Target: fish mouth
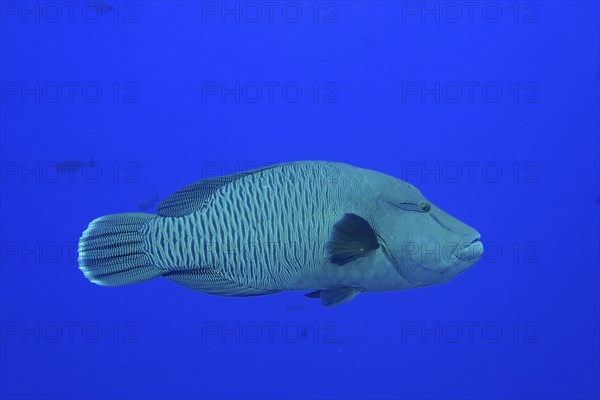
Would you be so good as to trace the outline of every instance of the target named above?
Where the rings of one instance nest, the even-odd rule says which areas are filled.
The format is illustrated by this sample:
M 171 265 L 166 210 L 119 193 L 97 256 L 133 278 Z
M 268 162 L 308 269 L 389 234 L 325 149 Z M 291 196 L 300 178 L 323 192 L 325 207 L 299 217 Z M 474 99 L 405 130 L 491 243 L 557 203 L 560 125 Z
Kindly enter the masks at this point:
M 389 249 L 383 238 L 379 237 L 384 252 L 388 259 L 402 277 L 411 284 L 419 286 L 425 286 L 446 281 L 464 271 L 470 266 L 479 260 L 483 253 L 484 248 L 479 233 L 475 231 L 475 233 L 464 235 L 462 240 L 457 244 L 455 249 L 448 260 L 448 255 L 445 255 L 443 265 L 433 267 L 422 261 L 417 258 L 410 257 L 411 269 L 406 269 L 405 263 L 399 263 Z M 420 270 L 430 276 L 415 275 L 415 271 Z
M 481 239 L 480 235 L 478 233 L 474 235 L 468 235 L 471 237 L 466 237 L 467 241 L 463 242 L 463 245 L 459 245 L 453 255 L 453 257 L 461 261 L 466 262 L 475 262 L 480 258 L 483 253 L 484 248 Z

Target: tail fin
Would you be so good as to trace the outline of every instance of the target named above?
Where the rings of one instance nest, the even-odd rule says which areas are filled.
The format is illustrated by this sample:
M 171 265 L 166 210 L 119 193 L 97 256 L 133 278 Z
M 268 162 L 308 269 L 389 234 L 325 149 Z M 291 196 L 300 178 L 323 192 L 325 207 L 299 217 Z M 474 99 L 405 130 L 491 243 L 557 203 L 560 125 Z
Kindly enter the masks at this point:
M 152 264 L 150 258 L 143 249 L 144 237 L 144 226 L 158 216 L 142 213 L 124 213 L 104 216 L 96 219 L 91 222 L 80 238 L 78 247 L 79 259 L 79 267 L 87 278 L 94 283 L 106 286 L 118 286 L 136 283 L 152 279 L 158 276 L 163 272 Z

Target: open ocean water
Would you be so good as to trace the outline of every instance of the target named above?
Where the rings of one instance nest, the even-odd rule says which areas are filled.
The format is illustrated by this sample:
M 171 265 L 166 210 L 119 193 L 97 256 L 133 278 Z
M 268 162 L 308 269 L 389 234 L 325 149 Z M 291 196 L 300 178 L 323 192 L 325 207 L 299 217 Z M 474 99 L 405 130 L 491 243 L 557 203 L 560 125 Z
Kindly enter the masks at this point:
M 600 119 L 600 3 L 596 1 L 95 1 L 4 1 L 0 1 L 0 206 L 0 399 L 113 399 L 328 398 L 351 399 L 597 399 L 600 395 L 599 313 L 600 225 L 599 145 Z M 486 251 L 474 266 L 448 283 L 414 290 L 362 294 L 346 304 L 326 308 L 300 291 L 244 298 L 204 295 L 161 278 L 121 288 L 90 284 L 78 267 L 78 240 L 90 221 L 105 214 L 152 211 L 179 188 L 199 180 L 301 159 L 334 161 L 379 171 L 411 183 L 441 208 L 479 231 Z M 302 216 L 310 225 L 319 215 Z

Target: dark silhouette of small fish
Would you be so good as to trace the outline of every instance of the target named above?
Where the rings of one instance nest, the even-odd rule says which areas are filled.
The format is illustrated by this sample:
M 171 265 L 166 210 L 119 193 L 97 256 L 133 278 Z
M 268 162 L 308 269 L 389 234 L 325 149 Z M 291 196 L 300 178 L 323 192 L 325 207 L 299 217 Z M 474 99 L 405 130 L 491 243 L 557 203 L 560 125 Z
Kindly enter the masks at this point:
M 138 209 L 141 211 L 147 211 L 153 208 L 156 203 L 158 202 L 159 198 L 158 193 L 155 193 L 154 195 L 143 200 L 139 203 L 138 204 Z
M 114 10 L 114 6 L 110 2 L 103 0 L 95 0 L 90 3 L 93 7 L 97 7 L 96 8 L 99 12 L 104 13 L 109 12 Z
M 365 34 L 365 35 L 362 36 L 362 40 L 364 44 L 369 50 L 373 50 L 376 48 L 377 44 L 377 38 L 372 36 L 369 36 Z
M 93 164 L 93 160 L 90 158 L 89 162 L 84 162 L 80 160 L 72 159 L 63 160 L 56 163 L 55 167 L 57 171 L 62 172 L 67 172 L 76 171 L 80 169 L 89 164 Z
M 296 312 L 305 311 L 308 307 L 309 306 L 305 303 L 290 303 L 285 306 L 285 311 L 288 312 Z

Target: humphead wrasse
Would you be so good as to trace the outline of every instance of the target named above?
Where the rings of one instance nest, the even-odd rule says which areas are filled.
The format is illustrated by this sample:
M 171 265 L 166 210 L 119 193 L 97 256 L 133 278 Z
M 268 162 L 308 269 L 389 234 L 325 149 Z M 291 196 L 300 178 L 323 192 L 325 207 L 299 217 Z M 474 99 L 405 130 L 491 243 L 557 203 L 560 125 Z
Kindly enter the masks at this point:
M 257 296 L 292 290 L 309 291 L 307 296 L 320 299 L 323 305 L 332 306 L 349 301 L 362 292 L 394 291 L 433 285 L 449 281 L 479 260 L 483 250 L 480 233 L 431 204 L 413 185 L 385 174 L 340 163 L 308 161 L 284 163 L 237 174 L 201 180 L 179 190 L 158 205 L 157 215 L 144 213 L 126 213 L 103 216 L 91 222 L 79 240 L 79 267 L 90 281 L 100 285 L 113 286 L 126 285 L 162 277 L 197 291 L 220 296 Z

